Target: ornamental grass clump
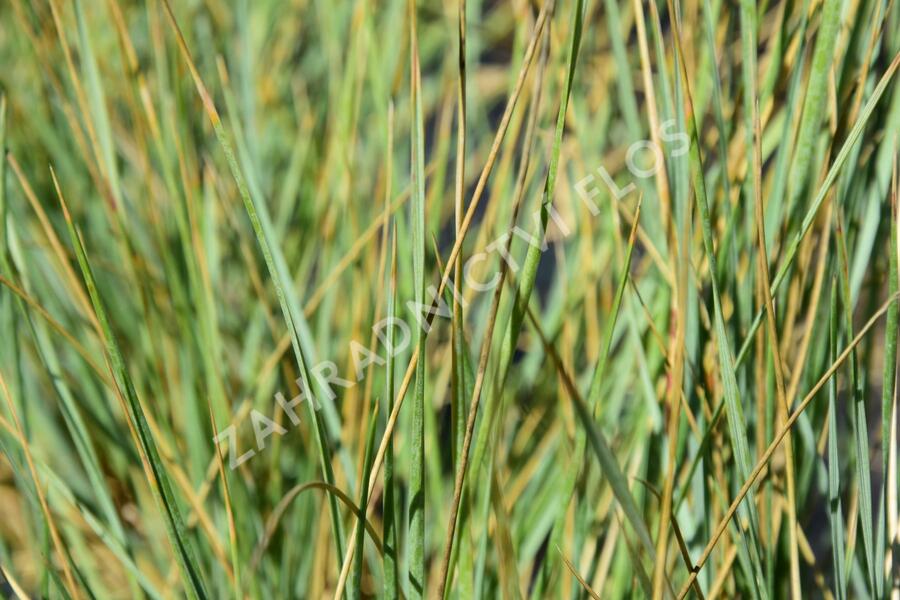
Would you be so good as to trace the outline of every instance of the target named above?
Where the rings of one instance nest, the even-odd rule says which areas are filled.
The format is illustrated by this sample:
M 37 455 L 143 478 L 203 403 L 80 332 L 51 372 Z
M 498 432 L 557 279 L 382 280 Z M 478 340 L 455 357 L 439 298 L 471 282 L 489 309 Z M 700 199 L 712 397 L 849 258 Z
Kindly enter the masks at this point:
M 900 4 L 891 1 L 547 0 L 427 2 L 8 0 L 0 4 L 0 518 L 0 591 L 15 598 L 754 598 L 900 599 L 897 365 L 900 160 Z

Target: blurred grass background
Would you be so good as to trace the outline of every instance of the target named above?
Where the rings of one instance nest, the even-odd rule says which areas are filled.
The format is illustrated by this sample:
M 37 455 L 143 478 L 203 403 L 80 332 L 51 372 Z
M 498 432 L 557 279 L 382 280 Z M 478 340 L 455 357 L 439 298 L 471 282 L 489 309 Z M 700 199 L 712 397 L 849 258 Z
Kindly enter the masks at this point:
M 584 597 L 900 598 L 897 455 L 897 313 L 900 8 L 893 0 L 679 0 L 368 2 L 305 0 L 2 0 L 0 9 L 0 378 L 0 582 L 6 595 L 55 598 Z M 411 324 L 410 342 L 392 357 L 372 326 L 390 315 Z M 407 303 L 431 304 L 437 292 L 450 308 L 425 332 Z M 322 360 L 358 385 L 330 390 L 314 377 Z M 304 391 L 319 402 L 297 405 L 298 426 L 278 405 Z M 493 291 L 473 288 L 496 274 L 501 282 Z

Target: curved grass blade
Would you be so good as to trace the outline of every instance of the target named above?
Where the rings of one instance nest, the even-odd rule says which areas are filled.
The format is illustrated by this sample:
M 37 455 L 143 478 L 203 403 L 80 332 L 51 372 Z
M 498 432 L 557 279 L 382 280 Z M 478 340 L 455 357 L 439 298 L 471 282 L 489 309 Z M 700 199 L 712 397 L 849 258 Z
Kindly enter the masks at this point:
M 318 378 L 311 377 L 309 368 L 313 357 L 309 331 L 302 309 L 299 304 L 284 256 L 274 238 L 273 228 L 265 205 L 250 193 L 217 110 L 196 68 L 168 0 L 163 0 L 166 14 L 175 33 L 180 50 L 188 67 L 227 162 L 230 171 L 243 202 L 268 270 L 271 276 L 282 313 L 288 327 L 295 356 L 300 369 L 306 397 L 314 397 L 312 384 L 317 385 Z M 334 486 L 334 475 L 327 430 L 315 407 L 317 403 L 308 401 L 307 404 L 312 421 L 321 466 L 326 483 Z M 343 529 L 337 500 L 329 494 L 328 500 L 335 546 L 339 555 L 343 554 Z M 315 399 L 328 407 L 326 393 Z

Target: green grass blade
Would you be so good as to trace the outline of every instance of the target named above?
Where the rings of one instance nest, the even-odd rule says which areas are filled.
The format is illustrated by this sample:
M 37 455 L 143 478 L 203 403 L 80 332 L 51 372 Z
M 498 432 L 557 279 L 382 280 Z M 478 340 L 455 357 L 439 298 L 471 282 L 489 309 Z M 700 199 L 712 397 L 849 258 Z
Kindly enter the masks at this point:
M 384 572 L 384 597 L 388 600 L 393 600 L 400 597 L 399 580 L 398 516 L 396 512 L 398 494 L 395 476 L 394 447 L 392 439 L 386 450 L 384 462 L 383 526 L 384 550 L 383 558 Z M 387 318 L 391 320 L 396 319 L 397 279 L 397 229 L 395 223 L 391 230 L 391 265 L 387 306 Z M 385 419 L 393 412 L 395 386 L 394 375 L 395 368 L 393 354 L 389 352 L 385 363 Z M 386 344 L 390 347 L 394 347 L 394 328 L 390 327 L 386 334 Z
M 362 590 L 361 586 L 363 566 L 365 556 L 363 551 L 365 538 L 365 517 L 369 499 L 367 482 L 371 471 L 375 437 L 378 421 L 378 403 L 375 399 L 372 404 L 369 424 L 366 436 L 365 455 L 360 483 L 359 524 L 356 530 L 357 539 L 356 546 L 359 550 L 356 555 L 356 559 L 350 588 L 357 597 L 362 597 Z
M 791 269 L 801 243 L 813 225 L 818 211 L 836 180 L 857 141 L 861 136 L 879 101 L 890 83 L 900 63 L 900 54 L 897 54 L 894 58 L 870 96 L 854 126 L 846 139 L 801 222 L 799 231 L 792 237 L 783 253 L 781 264 L 772 280 L 771 291 L 773 297 Z M 735 360 L 735 366 L 739 366 L 745 357 L 765 313 L 764 308 L 756 314 L 742 346 Z
M 880 593 L 884 586 L 890 585 L 890 579 L 882 576 L 882 568 L 886 561 L 886 537 L 888 529 L 887 512 L 895 509 L 888 505 L 892 492 L 890 486 L 892 462 L 890 452 L 892 433 L 892 421 L 897 409 L 897 359 L 898 329 L 900 329 L 900 312 L 896 303 L 891 306 L 886 317 L 885 336 L 884 366 L 882 384 L 882 427 L 881 431 L 883 484 L 881 492 L 881 499 L 878 506 L 879 513 L 877 529 L 875 564 L 877 571 L 877 589 Z M 891 218 L 889 224 L 890 232 L 888 250 L 888 292 L 892 295 L 896 294 L 900 288 L 900 278 L 898 265 L 900 244 L 898 240 L 898 189 L 897 155 L 895 150 L 891 197 Z M 897 141 L 896 135 L 894 143 L 896 149 Z
M 850 357 L 849 393 L 851 400 L 851 421 L 855 446 L 855 462 L 857 479 L 858 507 L 860 519 L 859 527 L 863 540 L 863 552 L 866 568 L 867 583 L 871 594 L 876 594 L 875 536 L 874 529 L 868 427 L 864 384 L 859 373 L 859 359 L 855 348 Z M 836 230 L 836 236 L 838 260 L 838 279 L 843 309 L 844 326 L 848 339 L 853 337 L 853 318 L 854 306 L 849 285 L 849 266 L 843 220 L 838 211 Z
M 748 428 L 743 412 L 736 374 L 723 316 L 719 288 L 716 278 L 718 272 L 709 206 L 701 156 L 699 137 L 683 54 L 681 50 L 680 35 L 676 30 L 676 46 L 682 79 L 686 87 L 685 113 L 690 141 L 689 152 L 690 171 L 697 205 L 699 210 L 704 250 L 708 262 L 713 300 L 713 313 L 716 348 L 730 437 L 737 472 L 739 480 L 748 480 L 751 470 L 751 458 L 747 433 Z M 765 598 L 765 586 L 760 555 L 761 550 L 758 538 L 759 521 L 754 495 L 751 491 L 739 506 L 739 514 L 749 522 L 749 550 L 755 579 L 756 593 Z M 668 1 L 670 14 L 674 14 L 671 1 Z
M 846 599 L 846 568 L 844 564 L 845 547 L 843 514 L 841 496 L 841 471 L 838 438 L 839 434 L 836 403 L 837 391 L 837 378 L 833 378 L 829 381 L 828 392 L 829 397 L 828 474 L 828 493 L 830 529 L 835 578 L 834 589 L 837 600 Z M 838 345 L 837 341 L 839 316 L 837 305 L 837 282 L 833 279 L 832 286 L 830 316 L 830 337 L 829 356 L 832 363 L 836 357 Z
M 425 566 L 425 440 L 424 414 L 425 410 L 425 327 L 419 327 L 417 345 L 419 359 L 416 366 L 411 426 L 410 477 L 408 520 L 409 552 L 408 597 L 413 599 L 426 597 Z M 412 119 L 410 130 L 412 193 L 411 216 L 414 302 L 416 307 L 424 305 L 425 283 L 425 200 L 424 139 L 418 42 L 416 23 L 416 3 L 410 0 L 410 68 Z
M 787 213 L 790 218 L 796 203 L 806 191 L 807 182 L 811 176 L 810 170 L 816 151 L 816 143 L 823 114 L 822 107 L 825 102 L 826 85 L 833 60 L 834 50 L 841 19 L 841 10 L 844 3 L 840 0 L 826 0 L 823 4 L 820 26 L 813 55 L 809 79 L 805 96 L 794 157 L 791 169 L 792 177 L 787 206 Z
M 316 389 L 315 379 L 310 376 L 310 349 L 308 329 L 286 266 L 286 261 L 278 246 L 274 242 L 271 222 L 264 204 L 251 195 L 236 159 L 226 132 L 216 109 L 197 71 L 168 1 L 164 0 L 164 5 L 167 15 L 176 34 L 180 49 L 188 66 L 221 148 L 227 160 L 229 168 L 243 202 L 273 282 L 282 312 L 290 334 L 293 350 L 302 374 L 307 396 L 311 397 Z M 322 471 L 326 483 L 334 485 L 334 474 L 331 462 L 331 454 L 325 426 L 314 407 L 315 402 L 306 402 L 313 423 Z M 343 555 L 343 529 L 337 501 L 332 494 L 328 498 L 332 522 L 334 542 L 339 555 Z M 326 404 L 326 396 L 316 394 L 317 401 Z
M 54 184 L 65 215 L 71 243 L 75 251 L 79 266 L 97 318 L 100 324 L 110 369 L 118 389 L 117 394 L 121 394 L 127 408 L 127 415 L 137 442 L 149 483 L 164 518 L 169 536 L 187 589 L 193 597 L 202 599 L 208 597 L 200 565 L 197 560 L 182 517 L 177 498 L 174 494 L 167 470 L 161 459 L 157 444 L 150 430 L 144 410 L 128 371 L 125 359 L 113 332 L 84 247 L 66 206 L 60 187 L 53 173 Z

